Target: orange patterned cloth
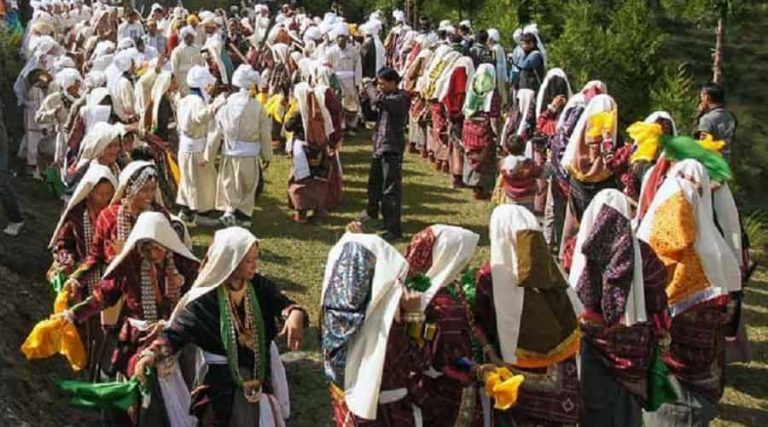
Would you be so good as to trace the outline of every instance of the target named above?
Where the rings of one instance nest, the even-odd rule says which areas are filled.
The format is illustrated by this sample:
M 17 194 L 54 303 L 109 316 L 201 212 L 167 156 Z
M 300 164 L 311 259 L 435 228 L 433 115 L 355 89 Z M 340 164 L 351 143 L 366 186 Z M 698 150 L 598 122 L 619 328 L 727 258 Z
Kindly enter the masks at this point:
M 708 279 L 694 246 L 696 240 L 697 230 L 694 209 L 682 193 L 677 193 L 664 202 L 658 209 L 653 219 L 652 230 L 650 242 L 651 246 L 667 268 L 668 283 L 666 287 L 669 305 L 673 306 L 689 299 L 710 287 Z

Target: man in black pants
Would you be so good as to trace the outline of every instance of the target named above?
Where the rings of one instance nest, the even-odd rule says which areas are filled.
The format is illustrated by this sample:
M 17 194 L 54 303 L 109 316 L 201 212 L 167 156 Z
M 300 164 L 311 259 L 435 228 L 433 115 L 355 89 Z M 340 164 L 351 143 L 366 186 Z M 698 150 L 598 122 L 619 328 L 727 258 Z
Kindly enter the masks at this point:
M 3 207 L 9 223 L 3 231 L 4 235 L 15 236 L 19 234 L 24 224 L 24 220 L 13 189 L 11 179 L 11 172 L 9 169 L 9 144 L 8 137 L 4 121 L 4 106 L 0 100 L 0 203 Z
M 384 67 L 377 74 L 378 93 L 373 105 L 378 114 L 373 136 L 374 150 L 368 182 L 368 204 L 366 210 L 361 216 L 360 221 L 378 218 L 379 213 L 382 214 L 385 232 L 382 237 L 390 241 L 402 238 L 401 215 L 402 193 L 402 167 L 405 144 L 405 128 L 409 105 L 408 95 L 397 87 L 401 77 L 394 69 Z

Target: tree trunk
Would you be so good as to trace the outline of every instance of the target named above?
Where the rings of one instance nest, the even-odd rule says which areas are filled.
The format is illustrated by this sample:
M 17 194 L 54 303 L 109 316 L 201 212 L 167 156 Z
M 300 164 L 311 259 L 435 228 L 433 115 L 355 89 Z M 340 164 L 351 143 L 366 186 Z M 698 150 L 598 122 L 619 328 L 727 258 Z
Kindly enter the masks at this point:
M 724 33 L 725 31 L 724 20 L 722 16 L 718 19 L 718 23 L 716 33 L 716 43 L 714 52 L 713 57 L 713 82 L 718 83 L 722 83 L 722 67 L 723 45 Z

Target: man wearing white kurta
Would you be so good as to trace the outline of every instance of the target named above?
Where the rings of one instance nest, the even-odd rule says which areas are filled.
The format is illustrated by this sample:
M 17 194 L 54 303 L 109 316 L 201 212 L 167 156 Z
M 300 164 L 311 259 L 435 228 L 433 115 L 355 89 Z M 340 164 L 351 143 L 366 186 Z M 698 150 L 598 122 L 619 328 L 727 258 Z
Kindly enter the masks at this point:
M 345 118 L 343 125 L 344 129 L 353 129 L 357 127 L 357 121 L 360 110 L 360 103 L 358 95 L 362 82 L 362 65 L 360 55 L 357 49 L 353 46 L 348 45 L 349 37 L 349 29 L 347 23 L 341 23 L 336 25 L 334 31 L 337 36 L 337 44 L 328 50 L 328 59 L 331 63 L 336 73 L 341 87 L 342 97 L 342 106 Z
M 185 222 L 202 225 L 213 225 L 213 221 L 199 215 L 213 210 L 216 196 L 216 170 L 212 161 L 207 161 L 205 155 L 207 139 L 216 112 L 223 102 L 223 98 L 217 98 L 212 104 L 208 104 L 206 91 L 215 83 L 215 79 L 205 66 L 195 65 L 188 71 L 186 82 L 191 92 L 179 101 L 177 107 L 179 134 L 179 148 L 178 159 L 180 171 L 180 180 L 177 198 L 177 203 L 181 208 L 180 216 Z
M 171 69 L 176 81 L 179 85 L 179 91 L 182 96 L 186 95 L 190 92 L 187 83 L 187 74 L 192 67 L 196 65 L 204 65 L 204 61 L 199 47 L 194 45 L 195 39 L 195 31 L 191 26 L 187 26 L 180 29 L 180 34 L 184 42 L 173 49 L 170 57 Z
M 249 95 L 249 90 L 257 87 L 260 81 L 260 74 L 244 63 L 233 73 L 232 84 L 240 89 L 236 94 L 231 95 L 216 116 L 217 136 L 214 140 L 213 149 L 208 153 L 212 157 L 218 150 L 218 146 L 223 136 L 222 159 L 218 179 L 218 190 L 216 200 L 216 208 L 225 212 L 220 221 L 227 226 L 234 226 L 239 219 L 241 226 L 250 227 L 250 219 L 254 208 L 256 191 L 259 182 L 262 163 L 264 168 L 268 167 L 273 155 L 271 140 L 271 121 L 266 114 L 264 107 L 255 99 Z

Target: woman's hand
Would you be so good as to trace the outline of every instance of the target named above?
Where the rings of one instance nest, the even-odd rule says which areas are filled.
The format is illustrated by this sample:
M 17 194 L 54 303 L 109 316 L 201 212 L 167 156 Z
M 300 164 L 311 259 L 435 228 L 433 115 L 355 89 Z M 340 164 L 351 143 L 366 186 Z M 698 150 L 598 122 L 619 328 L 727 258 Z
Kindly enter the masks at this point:
M 135 374 L 137 378 L 142 385 L 146 385 L 146 369 L 154 367 L 156 362 L 156 355 L 151 352 L 146 352 L 137 360 L 134 370 Z
M 285 336 L 288 347 L 291 351 L 299 351 L 304 329 L 304 318 L 305 314 L 304 311 L 297 309 L 293 309 L 286 320 L 283 328 L 279 335 L 280 336 Z

